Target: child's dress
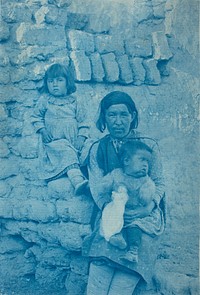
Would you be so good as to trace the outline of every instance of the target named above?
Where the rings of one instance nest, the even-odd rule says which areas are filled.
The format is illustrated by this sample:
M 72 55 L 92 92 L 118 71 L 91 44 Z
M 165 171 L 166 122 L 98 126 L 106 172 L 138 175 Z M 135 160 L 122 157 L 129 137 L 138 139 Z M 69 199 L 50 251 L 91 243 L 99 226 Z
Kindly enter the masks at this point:
M 78 153 L 75 147 L 76 145 L 77 136 L 81 135 L 87 138 L 88 135 L 89 125 L 86 119 L 86 112 L 82 103 L 73 95 L 69 95 L 64 98 L 55 97 L 47 94 L 39 99 L 39 101 L 35 109 L 32 119 L 33 124 L 37 132 L 42 128 L 46 128 L 53 138 L 51 142 L 45 144 L 40 138 L 39 146 L 40 172 L 40 177 L 47 180 L 54 178 L 59 175 L 66 172 L 68 167 L 74 164 L 79 164 Z

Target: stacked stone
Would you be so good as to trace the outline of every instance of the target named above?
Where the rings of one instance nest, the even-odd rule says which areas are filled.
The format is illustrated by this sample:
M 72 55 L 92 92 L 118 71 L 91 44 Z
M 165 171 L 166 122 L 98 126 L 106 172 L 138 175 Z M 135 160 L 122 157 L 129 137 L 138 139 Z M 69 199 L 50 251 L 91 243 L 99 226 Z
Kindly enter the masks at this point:
M 39 96 L 37 89 L 39 87 L 46 67 L 53 62 L 61 62 L 67 64 L 69 60 L 66 46 L 65 25 L 67 18 L 67 8 L 71 1 L 40 1 L 34 2 L 14 1 L 4 2 L 1 8 L 2 19 L 0 33 L 0 62 L 1 72 L 0 77 L 1 91 L 0 114 L 0 155 L 1 159 L 0 180 L 0 219 L 1 229 L 0 252 L 0 284 L 20 278 L 35 276 L 36 281 L 45 288 L 57 290 L 64 288 L 75 290 L 73 294 L 80 294 L 80 287 L 84 291 L 88 270 L 88 263 L 80 254 L 83 238 L 90 233 L 90 219 L 92 211 L 92 203 L 86 196 L 75 197 L 67 177 L 47 184 L 38 179 L 38 137 L 31 126 L 30 117 L 34 106 Z M 79 278 L 79 283 L 75 288 L 74 284 L 75 277 Z
M 134 37 L 136 36 L 130 37 L 126 40 L 121 39 L 121 35 L 119 38 L 115 35 L 105 34 L 94 34 L 79 30 L 72 30 L 68 29 L 67 33 L 68 39 L 68 48 L 71 52 L 70 56 L 73 62 L 75 71 L 76 79 L 79 82 L 91 82 L 118 83 L 126 85 L 130 84 L 139 85 L 145 84 L 152 85 L 157 85 L 161 83 L 161 76 L 162 74 L 157 66 L 160 61 L 167 61 L 173 56 L 168 45 L 167 38 L 163 31 L 154 32 L 145 39 Z

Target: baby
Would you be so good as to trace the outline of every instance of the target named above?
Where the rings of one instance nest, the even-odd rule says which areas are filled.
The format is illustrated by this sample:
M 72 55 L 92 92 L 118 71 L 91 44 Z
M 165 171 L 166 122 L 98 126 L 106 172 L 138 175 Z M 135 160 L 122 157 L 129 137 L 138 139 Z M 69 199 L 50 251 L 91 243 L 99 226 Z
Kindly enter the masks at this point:
M 86 112 L 82 102 L 73 94 L 76 90 L 72 73 L 68 67 L 60 64 L 52 64 L 47 70 L 44 77 L 44 84 L 42 90 L 43 94 L 40 98 L 34 112 L 32 119 L 33 124 L 37 133 L 41 134 L 41 140 L 39 150 L 40 166 L 40 177 L 48 181 L 56 179 L 64 175 L 67 175 L 77 195 L 84 193 L 88 183 L 81 171 L 79 161 L 79 155 L 81 151 L 88 134 L 89 126 L 86 119 Z
M 126 207 L 126 211 L 148 206 L 153 199 L 155 192 L 155 184 L 148 175 L 152 159 L 152 150 L 147 145 L 140 141 L 136 140 L 131 141 L 127 141 L 121 148 L 120 153 L 120 157 L 122 165 L 122 168 L 115 169 L 104 177 L 102 182 L 97 188 L 100 195 L 104 196 L 109 200 L 104 207 L 102 214 L 100 229 L 100 234 L 113 245 L 121 249 L 125 249 L 128 245 L 128 250 L 122 258 L 132 262 L 138 262 L 138 250 L 141 243 L 142 231 L 137 224 L 137 217 L 130 223 L 124 225 L 123 216 Z M 122 228 L 125 228 L 127 243 L 121 232 Z M 122 220 L 120 224 L 117 220 Z M 140 218 L 140 223 L 142 222 L 142 218 Z M 110 203 L 110 197 L 112 200 Z

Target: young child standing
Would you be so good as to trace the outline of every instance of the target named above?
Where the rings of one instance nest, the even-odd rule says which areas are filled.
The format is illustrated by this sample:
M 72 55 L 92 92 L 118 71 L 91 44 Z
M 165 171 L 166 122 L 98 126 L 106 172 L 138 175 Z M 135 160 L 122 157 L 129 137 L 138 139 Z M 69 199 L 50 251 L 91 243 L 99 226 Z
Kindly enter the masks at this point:
M 133 262 L 138 262 L 138 252 L 141 242 L 142 236 L 142 232 L 153 235 L 159 235 L 163 230 L 161 224 L 157 222 L 160 220 L 156 214 L 157 210 L 147 217 L 141 218 L 137 218 L 137 212 L 136 216 L 132 222 L 127 224 L 123 224 L 121 227 L 117 228 L 112 232 L 114 228 L 112 224 L 120 224 L 116 221 L 120 218 L 120 212 L 125 212 L 122 208 L 123 202 L 119 203 L 119 198 L 126 200 L 126 194 L 128 194 L 128 200 L 124 204 L 124 208 L 126 205 L 126 210 L 145 210 L 145 207 L 149 205 L 153 200 L 155 192 L 155 184 L 148 175 L 149 171 L 151 168 L 152 154 L 152 150 L 145 144 L 143 142 L 134 140 L 126 142 L 121 148 L 120 153 L 120 157 L 122 164 L 122 168 L 115 169 L 104 177 L 103 182 L 98 187 L 98 192 L 103 198 L 107 199 L 107 203 L 103 208 L 100 232 L 106 239 L 105 234 L 109 237 L 109 242 L 113 245 L 121 249 L 125 249 L 128 245 L 128 250 L 125 255 L 120 258 Z M 121 230 L 124 225 L 126 239 L 124 239 Z M 111 202 L 118 198 L 114 206 L 111 206 Z M 115 208 L 115 212 L 108 212 L 110 208 Z M 109 227 L 110 225 L 111 231 L 108 236 Z M 118 203 L 121 208 L 116 208 Z M 114 216 L 114 222 L 110 219 Z M 158 210 L 159 214 L 162 212 Z M 107 213 L 103 214 L 105 210 Z
M 36 132 L 40 134 L 42 141 L 40 142 L 39 155 L 41 167 L 40 175 L 42 179 L 49 181 L 58 178 L 63 175 L 67 175 L 71 183 L 75 189 L 75 194 L 79 195 L 83 193 L 88 183 L 87 179 L 85 178 L 80 169 L 79 160 L 79 154 L 88 135 L 89 126 L 87 122 L 86 113 L 83 105 L 73 93 L 77 90 L 76 89 L 72 73 L 66 66 L 59 64 L 52 64 L 47 70 L 44 77 L 44 83 L 42 89 L 43 95 L 39 100 L 32 117 L 32 121 L 35 128 Z

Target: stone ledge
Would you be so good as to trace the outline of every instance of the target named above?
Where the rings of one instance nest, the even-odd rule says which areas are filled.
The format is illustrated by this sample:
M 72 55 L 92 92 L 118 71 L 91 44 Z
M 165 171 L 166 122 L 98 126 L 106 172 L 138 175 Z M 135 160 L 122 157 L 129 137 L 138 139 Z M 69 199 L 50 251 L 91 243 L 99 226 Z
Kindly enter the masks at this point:
M 94 52 L 94 37 L 93 35 L 83 31 L 77 30 L 70 30 L 67 32 L 68 40 L 68 46 L 70 50 L 78 51 L 80 50 L 85 51 L 86 54 Z

